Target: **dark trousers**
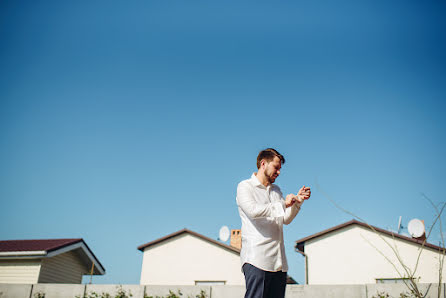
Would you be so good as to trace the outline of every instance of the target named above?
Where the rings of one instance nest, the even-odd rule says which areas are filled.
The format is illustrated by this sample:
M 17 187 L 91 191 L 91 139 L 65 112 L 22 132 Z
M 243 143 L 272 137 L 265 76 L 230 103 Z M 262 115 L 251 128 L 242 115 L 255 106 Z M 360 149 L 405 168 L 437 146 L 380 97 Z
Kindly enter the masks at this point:
M 242 268 L 245 276 L 245 280 L 246 288 L 245 298 L 282 298 L 285 296 L 286 282 L 287 272 L 270 272 L 262 270 L 248 263 L 245 263 Z

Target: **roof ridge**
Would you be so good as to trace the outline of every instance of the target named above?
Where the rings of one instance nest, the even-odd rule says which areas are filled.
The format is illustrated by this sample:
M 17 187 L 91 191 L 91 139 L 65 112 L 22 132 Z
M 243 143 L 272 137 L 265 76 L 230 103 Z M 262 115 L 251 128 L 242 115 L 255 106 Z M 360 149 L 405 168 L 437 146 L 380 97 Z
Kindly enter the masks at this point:
M 420 245 L 424 245 L 424 247 L 428 247 L 440 251 L 445 250 L 442 248 L 426 241 L 419 240 L 402 235 L 380 228 L 376 227 L 365 222 L 359 221 L 353 218 L 352 220 L 324 230 L 295 241 L 295 247 L 301 246 L 307 241 L 344 228 L 356 224 L 366 228 L 376 230 L 376 231 L 387 235 L 393 237 Z
M 236 248 L 226 244 L 218 241 L 206 236 L 186 228 L 183 228 L 183 229 L 165 236 L 141 245 L 136 248 L 141 251 L 150 246 L 152 246 L 162 242 L 180 235 L 184 233 L 188 233 L 192 235 L 200 238 L 204 240 L 218 245 L 226 249 L 232 250 L 233 251 L 240 254 L 240 250 Z
M 23 251 L 45 251 L 49 252 L 66 246 L 80 242 L 86 242 L 81 238 L 58 238 L 54 239 L 32 239 L 10 240 L 0 240 L 0 252 Z

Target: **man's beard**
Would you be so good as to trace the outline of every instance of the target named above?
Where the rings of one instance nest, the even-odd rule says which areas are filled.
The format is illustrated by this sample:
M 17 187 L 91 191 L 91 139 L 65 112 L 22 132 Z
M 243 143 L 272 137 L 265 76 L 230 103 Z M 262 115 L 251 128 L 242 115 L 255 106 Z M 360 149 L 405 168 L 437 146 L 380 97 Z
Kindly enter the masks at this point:
M 267 178 L 269 183 L 271 184 L 275 182 L 276 177 L 273 177 L 275 176 L 271 174 L 266 171 L 265 170 L 265 175 Z

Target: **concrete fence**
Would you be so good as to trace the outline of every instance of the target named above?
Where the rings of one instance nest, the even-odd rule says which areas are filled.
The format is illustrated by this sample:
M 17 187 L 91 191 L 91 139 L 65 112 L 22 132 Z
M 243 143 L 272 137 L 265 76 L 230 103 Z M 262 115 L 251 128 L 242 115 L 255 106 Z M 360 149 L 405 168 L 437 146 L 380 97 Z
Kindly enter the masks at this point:
M 0 284 L 0 298 L 59 298 L 68 297 L 72 298 L 79 297 L 98 298 L 127 297 L 138 298 L 151 297 L 155 298 L 160 297 L 166 297 L 173 293 L 182 298 L 200 298 L 204 297 L 211 298 L 243 298 L 245 289 L 244 286 L 179 286 L 125 285 L 93 285 L 71 284 Z M 390 297 L 400 298 L 402 294 L 407 294 L 411 298 L 410 292 L 404 284 L 368 284 L 364 285 L 287 285 L 286 298 L 375 298 Z M 438 297 L 438 284 L 419 284 L 419 287 L 427 298 L 446 298 L 445 284 L 442 284 L 442 289 Z

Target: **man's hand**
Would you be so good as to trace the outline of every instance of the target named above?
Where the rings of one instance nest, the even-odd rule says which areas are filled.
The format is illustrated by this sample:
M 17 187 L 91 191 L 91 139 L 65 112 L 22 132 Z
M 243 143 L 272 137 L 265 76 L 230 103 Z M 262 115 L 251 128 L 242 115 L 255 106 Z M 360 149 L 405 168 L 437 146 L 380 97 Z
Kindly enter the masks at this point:
M 311 193 L 310 187 L 305 187 L 305 184 L 298 192 L 297 196 L 299 200 L 300 203 L 302 204 L 304 200 L 310 199 Z
M 286 202 L 286 208 L 291 207 L 298 199 L 298 197 L 296 195 L 292 194 L 288 194 L 286 197 L 285 204 Z
M 304 185 L 299 191 L 297 195 L 291 194 L 287 195 L 285 200 L 287 209 L 289 207 L 290 207 L 295 204 L 298 204 L 298 206 L 302 205 L 303 201 L 309 199 L 311 195 L 311 192 L 310 187 L 305 187 Z

